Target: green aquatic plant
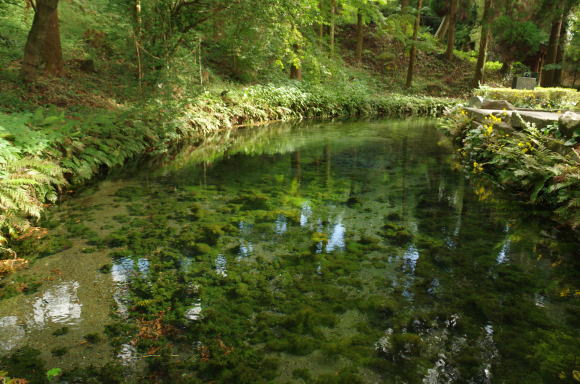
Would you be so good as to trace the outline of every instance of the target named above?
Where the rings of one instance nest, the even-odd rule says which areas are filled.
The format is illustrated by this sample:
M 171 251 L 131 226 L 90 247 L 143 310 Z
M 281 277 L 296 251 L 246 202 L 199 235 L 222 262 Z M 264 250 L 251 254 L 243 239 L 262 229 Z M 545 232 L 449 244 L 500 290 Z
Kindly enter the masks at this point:
M 414 235 L 404 226 L 398 224 L 392 223 L 388 223 L 383 226 L 383 231 L 381 234 L 388 239 L 395 245 L 403 245 L 411 241 Z
M 52 333 L 52 335 L 56 336 L 60 336 L 68 334 L 69 330 L 69 328 L 65 326 L 66 327 L 63 327 L 59 328 Z
M 44 363 L 40 357 L 41 352 L 35 349 L 28 347 L 22 347 L 12 352 L 7 356 L 0 359 L 0 369 L 12 377 L 25 379 L 31 382 L 40 384 L 49 383 L 45 373 L 46 371 Z
M 83 339 L 89 344 L 97 344 L 101 342 L 102 340 L 102 338 L 100 334 L 96 333 L 91 333 L 83 336 Z
M 62 357 L 68 353 L 68 348 L 64 347 L 58 347 L 51 349 L 51 354 L 56 357 Z

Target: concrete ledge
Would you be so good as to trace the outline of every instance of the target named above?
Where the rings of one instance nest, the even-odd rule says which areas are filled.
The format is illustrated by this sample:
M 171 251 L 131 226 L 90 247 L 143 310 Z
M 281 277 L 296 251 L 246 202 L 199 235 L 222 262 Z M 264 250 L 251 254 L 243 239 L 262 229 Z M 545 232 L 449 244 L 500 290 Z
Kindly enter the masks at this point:
M 544 111 L 522 110 L 504 110 L 482 109 L 468 107 L 464 109 L 477 121 L 483 123 L 486 118 L 491 115 L 502 118 L 504 124 L 508 124 L 515 128 L 522 128 L 522 120 L 527 123 L 533 123 L 539 128 L 543 128 L 549 125 L 557 123 L 560 117 L 563 113 Z M 517 116 L 521 117 L 521 121 Z

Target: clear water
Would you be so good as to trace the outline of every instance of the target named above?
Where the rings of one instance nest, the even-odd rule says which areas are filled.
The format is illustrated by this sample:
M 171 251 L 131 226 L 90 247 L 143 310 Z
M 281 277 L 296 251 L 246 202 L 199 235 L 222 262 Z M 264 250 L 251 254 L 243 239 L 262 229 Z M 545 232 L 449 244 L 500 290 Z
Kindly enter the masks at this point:
M 529 210 L 480 180 L 468 180 L 454 161 L 450 144 L 429 121 L 380 121 L 258 127 L 211 138 L 162 162 L 142 163 L 82 191 L 53 209 L 43 224 L 51 229 L 44 239 L 29 238 L 18 245 L 18 252 L 39 254 L 31 268 L 2 281 L 0 308 L 0 367 L 12 377 L 23 377 L 33 382 L 46 382 L 46 370 L 60 367 L 63 372 L 52 382 L 252 383 L 569 383 L 579 379 L 578 238 L 550 222 L 548 212 Z

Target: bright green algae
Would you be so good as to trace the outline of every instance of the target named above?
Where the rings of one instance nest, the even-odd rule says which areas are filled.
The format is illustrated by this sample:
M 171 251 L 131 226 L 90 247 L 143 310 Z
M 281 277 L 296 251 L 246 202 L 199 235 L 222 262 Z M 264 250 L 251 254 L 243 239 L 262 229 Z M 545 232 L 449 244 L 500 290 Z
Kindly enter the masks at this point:
M 563 383 L 572 381 L 578 354 L 578 280 L 577 239 L 544 219 L 544 212 L 529 212 L 480 182 L 471 182 L 455 170 L 449 145 L 430 123 L 412 121 L 282 126 L 245 132 L 236 139 L 203 145 L 194 152 L 186 151 L 164 167 L 152 166 L 127 178 L 120 177 L 87 190 L 53 211 L 46 222 L 52 233 L 44 239 L 28 239 L 19 245 L 19 251 L 40 253 L 32 269 L 2 284 L 3 296 L 15 296 L 0 303 L 0 344 L 6 351 L 0 367 L 10 375 L 43 383 L 47 368 L 64 367 L 60 382 L 275 383 Z M 43 277 L 43 263 L 54 275 L 52 280 Z M 27 295 L 17 294 L 23 283 L 30 287 Z

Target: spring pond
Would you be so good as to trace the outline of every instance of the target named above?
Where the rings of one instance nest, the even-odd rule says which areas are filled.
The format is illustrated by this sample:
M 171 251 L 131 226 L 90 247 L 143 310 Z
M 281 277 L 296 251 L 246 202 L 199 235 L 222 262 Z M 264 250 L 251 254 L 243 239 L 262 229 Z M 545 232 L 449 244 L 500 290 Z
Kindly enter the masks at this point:
M 578 239 L 549 220 L 549 213 L 520 205 L 481 180 L 467 178 L 454 159 L 451 143 L 437 131 L 434 121 L 390 121 L 283 124 L 222 133 L 160 161 L 139 162 L 76 193 L 51 210 L 42 223 L 49 234 L 28 237 L 17 244 L 18 254 L 37 254 L 30 268 L 2 281 L 0 288 L 0 370 L 35 383 L 48 383 L 47 369 L 61 368 L 49 382 L 70 383 L 570 383 L 579 380 Z

